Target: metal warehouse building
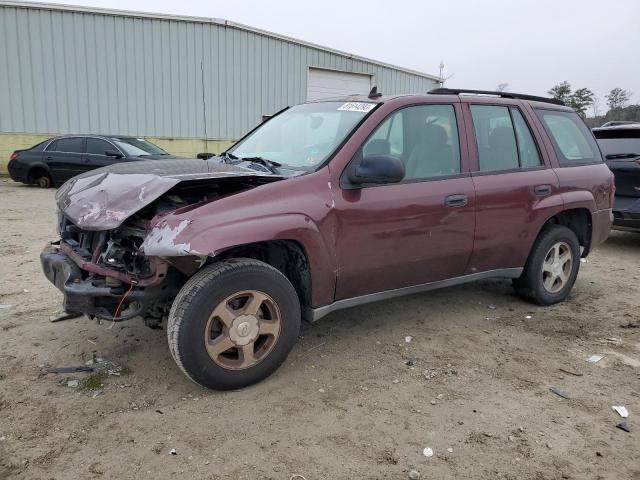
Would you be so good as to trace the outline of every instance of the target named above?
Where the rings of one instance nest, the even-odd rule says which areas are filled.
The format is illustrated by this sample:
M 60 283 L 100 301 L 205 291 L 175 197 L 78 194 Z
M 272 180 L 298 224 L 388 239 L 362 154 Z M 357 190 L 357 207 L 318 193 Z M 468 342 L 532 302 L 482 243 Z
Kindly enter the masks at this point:
M 425 92 L 438 85 L 438 77 L 390 65 L 220 19 L 153 14 L 58 5 L 0 0 L 0 170 L 5 170 L 10 151 L 30 146 L 55 134 L 101 133 L 145 137 L 174 154 L 192 156 L 201 151 L 220 151 L 268 116 L 288 105 L 330 96 L 367 92 L 375 84 L 383 93 L 406 93 Z

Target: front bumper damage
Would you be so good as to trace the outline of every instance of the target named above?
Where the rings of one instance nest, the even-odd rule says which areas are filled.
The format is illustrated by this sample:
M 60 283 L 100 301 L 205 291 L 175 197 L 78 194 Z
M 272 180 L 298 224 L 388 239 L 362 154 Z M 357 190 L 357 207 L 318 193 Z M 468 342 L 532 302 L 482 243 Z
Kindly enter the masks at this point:
M 120 272 L 80 259 L 70 246 L 61 241 L 46 246 L 40 255 L 41 265 L 46 278 L 63 293 L 63 310 L 68 313 L 83 313 L 91 317 L 115 321 L 123 321 L 139 316 L 147 316 L 168 299 L 173 297 L 176 292 L 167 276 L 167 264 L 160 260 L 155 260 L 156 265 L 155 274 L 149 278 L 138 280 L 128 278 Z M 157 317 L 161 318 L 162 311 L 157 310 Z

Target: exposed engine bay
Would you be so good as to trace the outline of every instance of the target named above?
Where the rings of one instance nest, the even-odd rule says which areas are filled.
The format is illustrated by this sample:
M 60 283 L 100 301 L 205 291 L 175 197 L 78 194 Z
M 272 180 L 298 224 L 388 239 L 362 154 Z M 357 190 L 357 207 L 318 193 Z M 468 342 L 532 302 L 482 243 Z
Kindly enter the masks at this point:
M 84 313 L 91 317 L 113 321 L 121 321 L 142 315 L 148 326 L 157 327 L 168 314 L 173 299 L 188 277 L 204 263 L 206 259 L 188 257 L 164 258 L 156 253 L 151 257 L 144 254 L 143 242 L 149 235 L 152 221 L 170 212 L 191 208 L 283 178 L 217 162 L 212 173 L 210 162 L 197 161 L 196 167 L 207 166 L 207 173 L 172 173 L 165 175 L 130 172 L 95 171 L 90 175 L 79 176 L 64 185 L 57 193 L 59 241 L 53 243 L 41 253 L 41 262 L 46 275 L 65 295 L 64 310 L 69 313 Z M 181 167 L 192 167 L 187 160 Z M 158 167 L 163 162 L 154 161 L 153 166 Z M 135 164 L 123 165 L 125 170 Z

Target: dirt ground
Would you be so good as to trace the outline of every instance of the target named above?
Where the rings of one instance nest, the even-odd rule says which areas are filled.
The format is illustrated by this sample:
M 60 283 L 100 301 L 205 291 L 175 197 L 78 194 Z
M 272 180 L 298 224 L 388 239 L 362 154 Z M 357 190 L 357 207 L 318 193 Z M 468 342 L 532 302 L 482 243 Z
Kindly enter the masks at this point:
M 281 369 L 267 381 L 240 391 L 221 393 L 201 389 L 184 377 L 170 357 L 164 331 L 152 330 L 137 321 L 112 326 L 80 318 L 54 324 L 48 319 L 61 308 L 61 294 L 41 275 L 38 254 L 47 241 L 54 238 L 54 192 L 0 181 L 0 479 L 76 479 L 103 478 L 134 479 L 319 479 L 372 478 L 405 479 L 413 468 L 425 479 L 466 478 L 499 479 L 640 479 L 640 235 L 617 232 L 583 264 L 572 297 L 564 304 L 541 309 L 515 297 L 507 280 L 486 281 L 337 312 L 314 325 L 304 325 L 299 343 Z M 115 375 L 42 374 L 43 367 L 82 365 L 98 356 Z M 630 434 L 615 427 L 621 419 L 611 405 L 625 405 L 629 411 Z M 585 360 L 595 353 L 605 357 L 595 365 Z M 555 386 L 570 396 L 566 400 L 549 391 Z M 66 385 L 73 378 L 81 381 L 77 389 Z M 435 452 L 429 459 L 422 454 L 426 446 Z

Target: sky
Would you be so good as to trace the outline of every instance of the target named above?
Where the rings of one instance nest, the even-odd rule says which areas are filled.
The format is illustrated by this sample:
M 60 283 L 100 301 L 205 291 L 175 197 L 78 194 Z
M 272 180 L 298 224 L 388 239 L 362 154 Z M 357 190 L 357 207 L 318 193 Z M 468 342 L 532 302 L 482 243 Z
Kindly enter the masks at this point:
M 640 0 L 450 0 L 338 1 L 272 0 L 268 2 L 252 0 L 90 0 L 52 0 L 58 3 L 172 14 L 222 18 L 399 66 L 438 75 L 440 62 L 444 63 L 443 77 L 450 77 L 444 85 L 450 87 L 495 90 L 500 83 L 509 83 L 506 90 L 544 96 L 552 86 L 566 79 L 574 89 L 587 87 L 597 95 L 601 115 L 606 111 L 605 95 L 615 86 L 631 91 L 633 103 L 640 103 L 640 27 Z

